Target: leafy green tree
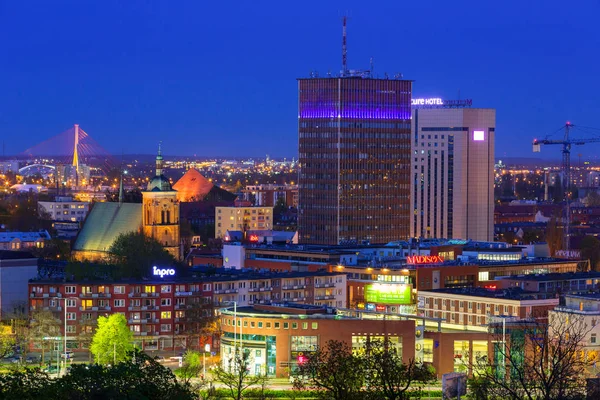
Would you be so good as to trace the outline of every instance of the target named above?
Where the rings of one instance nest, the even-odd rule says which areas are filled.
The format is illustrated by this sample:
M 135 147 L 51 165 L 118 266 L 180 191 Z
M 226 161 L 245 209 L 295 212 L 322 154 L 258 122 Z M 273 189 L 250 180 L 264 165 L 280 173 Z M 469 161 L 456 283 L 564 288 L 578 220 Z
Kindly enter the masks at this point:
M 423 385 L 435 381 L 436 377 L 435 370 L 428 365 L 417 365 L 412 358 L 407 364 L 403 363 L 402 354 L 387 337 L 384 341 L 376 340 L 367 342 L 363 353 L 358 357 L 363 360 L 366 371 L 366 383 L 368 390 L 368 398 L 376 399 L 401 400 L 421 397 Z
M 236 348 L 233 356 L 229 359 L 226 367 L 219 365 L 212 371 L 214 377 L 228 389 L 232 398 L 236 400 L 241 400 L 245 391 L 251 386 L 258 385 L 263 386 L 268 377 L 261 375 L 252 375 L 250 368 L 250 353 L 248 350 L 242 351 L 238 348 Z
M 109 250 L 112 262 L 120 267 L 122 276 L 128 278 L 141 278 L 149 275 L 152 267 L 156 265 L 161 266 L 173 265 L 175 261 L 173 257 L 156 239 L 145 236 L 142 232 L 132 232 L 119 235 L 111 246 Z
M 60 335 L 60 322 L 51 311 L 45 310 L 37 309 L 31 314 L 30 335 L 33 340 L 40 343 L 42 351 L 42 364 L 45 360 L 45 352 L 52 343 L 52 341 L 44 340 L 43 337 L 55 337 Z
M 11 326 L 2 323 L 0 326 L 0 359 L 10 355 L 13 351 L 16 344 L 16 338 L 15 334 L 13 334 Z
M 106 317 L 99 316 L 98 321 L 98 326 L 92 340 L 90 351 L 94 356 L 97 363 L 110 364 L 118 363 L 128 359 L 127 354 L 133 351 L 133 335 L 127 325 L 127 321 L 124 314 L 116 313 Z
M 581 255 L 583 259 L 589 259 L 591 268 L 593 270 L 597 270 L 600 259 L 600 240 L 594 236 L 590 236 L 588 235 L 583 238 L 580 245 L 581 251 Z
M 183 366 L 178 371 L 178 376 L 184 380 L 184 383 L 189 383 L 192 378 L 196 378 L 200 376 L 203 369 L 203 363 L 202 356 L 197 352 L 189 350 L 184 354 L 183 361 Z
M 323 399 L 341 400 L 364 399 L 366 394 L 362 391 L 365 380 L 365 365 L 360 357 L 353 354 L 352 349 L 347 343 L 335 340 L 327 341 L 325 346 L 312 353 L 304 363 L 298 365 L 298 375 L 302 377 L 308 377 L 309 381 L 305 383 L 303 379 L 296 379 L 293 386 L 301 390 L 307 385 L 316 390 L 317 394 Z

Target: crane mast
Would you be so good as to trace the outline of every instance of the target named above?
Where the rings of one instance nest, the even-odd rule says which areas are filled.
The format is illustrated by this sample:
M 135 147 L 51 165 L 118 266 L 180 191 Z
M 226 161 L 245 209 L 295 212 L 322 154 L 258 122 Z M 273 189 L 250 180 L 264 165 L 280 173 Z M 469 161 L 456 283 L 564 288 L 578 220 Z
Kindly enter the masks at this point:
M 567 121 L 564 127 L 564 136 L 563 140 L 535 139 L 533 142 L 533 152 L 540 152 L 541 145 L 562 145 L 562 159 L 563 185 L 566 204 L 565 233 L 563 240 L 563 249 L 569 251 L 570 249 L 570 226 L 571 214 L 570 210 L 571 190 L 571 162 L 570 158 L 572 145 L 582 145 L 589 143 L 600 142 L 600 138 L 571 139 L 569 135 L 571 129 L 576 126 Z

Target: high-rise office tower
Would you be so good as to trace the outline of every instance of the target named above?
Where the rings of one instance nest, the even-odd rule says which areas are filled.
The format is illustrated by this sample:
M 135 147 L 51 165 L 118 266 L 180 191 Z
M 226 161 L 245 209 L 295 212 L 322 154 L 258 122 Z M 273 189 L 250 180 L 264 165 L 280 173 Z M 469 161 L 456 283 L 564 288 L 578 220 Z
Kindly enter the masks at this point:
M 299 105 L 298 121 L 299 139 L 299 211 L 298 218 L 299 242 L 304 243 L 335 244 L 368 241 L 372 243 L 380 243 L 409 238 L 410 188 L 410 126 L 412 81 L 397 79 L 374 79 L 368 71 L 364 73 L 343 70 L 339 77 L 298 79 Z
M 494 159 L 495 109 L 457 108 L 418 108 L 413 110 L 412 127 L 412 170 L 411 175 L 412 209 L 410 225 L 410 237 L 470 239 L 484 241 L 493 241 L 494 185 Z

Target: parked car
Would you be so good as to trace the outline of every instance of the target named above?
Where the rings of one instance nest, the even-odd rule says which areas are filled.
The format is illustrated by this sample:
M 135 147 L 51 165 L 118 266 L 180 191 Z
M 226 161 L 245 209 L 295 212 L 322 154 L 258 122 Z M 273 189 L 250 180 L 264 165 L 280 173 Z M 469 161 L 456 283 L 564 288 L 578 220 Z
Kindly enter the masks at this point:
M 74 355 L 75 354 L 71 351 L 67 351 L 66 353 L 62 353 L 61 356 L 61 358 L 65 358 L 65 355 L 67 359 L 72 359 Z
M 162 363 L 166 361 L 165 357 L 158 355 L 159 356 L 155 356 L 154 358 L 157 362 Z
M 19 363 L 21 359 L 20 358 L 19 356 L 11 356 L 3 359 L 1 360 L 5 363 L 11 363 L 15 364 Z
M 38 361 L 39 359 L 38 357 L 28 356 L 25 361 L 26 361 L 26 363 L 30 364 Z

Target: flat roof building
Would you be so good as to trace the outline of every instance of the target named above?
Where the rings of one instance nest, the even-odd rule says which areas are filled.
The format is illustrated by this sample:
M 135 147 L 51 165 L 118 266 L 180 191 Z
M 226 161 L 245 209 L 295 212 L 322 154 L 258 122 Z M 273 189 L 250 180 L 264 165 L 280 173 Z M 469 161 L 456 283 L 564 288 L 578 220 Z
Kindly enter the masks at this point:
M 357 75 L 349 73 L 336 77 L 298 79 L 298 113 L 299 159 L 300 166 L 298 192 L 299 209 L 298 218 L 299 242 L 310 244 L 331 244 L 371 242 L 380 243 L 409 238 L 409 204 L 410 132 L 412 81 L 399 79 L 373 79 L 370 74 Z
M 492 241 L 494 232 L 494 165 L 495 109 L 457 108 L 418 108 L 413 110 L 412 124 L 411 157 L 411 192 L 410 237 L 434 238 L 441 237 Z

